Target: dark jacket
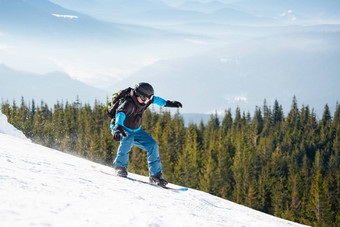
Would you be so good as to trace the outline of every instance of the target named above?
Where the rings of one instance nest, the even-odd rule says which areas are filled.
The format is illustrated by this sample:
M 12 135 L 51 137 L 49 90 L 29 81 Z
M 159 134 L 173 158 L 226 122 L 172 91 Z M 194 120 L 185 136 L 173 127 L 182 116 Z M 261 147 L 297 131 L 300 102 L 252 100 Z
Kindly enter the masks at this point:
M 124 126 L 130 129 L 134 130 L 139 128 L 142 124 L 142 116 L 144 112 L 153 102 L 153 97 L 146 105 L 144 104 L 140 104 L 137 99 L 136 95 L 135 94 L 133 89 L 130 94 L 124 101 L 117 109 L 117 114 L 121 113 L 121 112 L 125 114 Z

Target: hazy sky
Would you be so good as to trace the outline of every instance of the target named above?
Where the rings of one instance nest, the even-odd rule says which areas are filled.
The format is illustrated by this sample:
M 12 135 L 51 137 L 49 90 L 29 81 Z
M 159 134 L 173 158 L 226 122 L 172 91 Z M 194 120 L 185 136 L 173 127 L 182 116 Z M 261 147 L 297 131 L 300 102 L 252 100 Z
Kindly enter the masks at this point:
M 320 111 L 325 103 L 329 103 L 333 108 L 340 95 L 338 91 L 326 92 L 334 89 L 334 84 L 339 84 L 339 60 L 340 4 L 334 0 L 319 1 L 295 0 L 280 1 L 256 0 L 235 1 L 231 0 L 217 1 L 202 0 L 197 2 L 181 0 L 152 0 L 140 2 L 130 0 L 122 1 L 90 0 L 85 3 L 79 0 L 52 0 L 59 5 L 48 4 L 46 0 L 32 1 L 0 1 L 0 64 L 4 64 L 14 69 L 42 74 L 58 70 L 65 72 L 73 78 L 109 92 L 127 85 L 131 86 L 140 80 L 148 80 L 154 82 L 162 95 L 182 99 L 187 105 L 186 112 L 204 112 L 221 111 L 239 106 L 252 111 L 256 105 L 262 105 L 264 99 L 271 101 L 277 99 L 289 109 L 292 98 L 296 94 L 301 103 L 313 106 Z M 204 97 L 204 105 L 191 101 L 196 97 Z M 310 94 L 311 90 L 319 90 L 322 95 Z M 176 88 L 181 91 L 181 96 L 173 92 Z M 207 96 L 207 91 L 213 94 L 214 98 Z

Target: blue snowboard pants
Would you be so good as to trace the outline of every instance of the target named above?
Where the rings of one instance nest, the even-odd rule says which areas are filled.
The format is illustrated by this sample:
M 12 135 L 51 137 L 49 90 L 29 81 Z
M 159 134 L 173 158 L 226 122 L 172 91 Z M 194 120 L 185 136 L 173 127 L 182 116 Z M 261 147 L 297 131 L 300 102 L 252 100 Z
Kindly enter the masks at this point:
M 148 133 L 141 129 L 136 131 L 124 130 L 127 136 L 122 139 L 118 148 L 116 159 L 114 160 L 113 164 L 118 167 L 127 167 L 128 165 L 129 153 L 133 145 L 135 145 L 140 148 L 147 151 L 147 158 L 150 176 L 155 176 L 162 173 L 162 169 L 159 154 L 159 148 L 157 143 Z M 111 129 L 112 135 L 114 132 L 113 127 L 111 125 Z

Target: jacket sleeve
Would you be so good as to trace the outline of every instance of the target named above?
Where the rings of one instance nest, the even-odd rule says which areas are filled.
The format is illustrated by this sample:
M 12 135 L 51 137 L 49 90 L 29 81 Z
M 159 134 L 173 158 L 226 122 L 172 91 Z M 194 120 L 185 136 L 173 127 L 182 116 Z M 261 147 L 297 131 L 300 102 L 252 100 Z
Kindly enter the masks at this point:
M 124 112 L 120 112 L 116 114 L 116 121 L 115 125 L 119 125 L 124 126 L 124 123 L 126 116 Z
M 154 96 L 154 99 L 153 104 L 156 104 L 160 106 L 165 106 L 166 104 L 166 100 L 163 99 L 157 96 Z

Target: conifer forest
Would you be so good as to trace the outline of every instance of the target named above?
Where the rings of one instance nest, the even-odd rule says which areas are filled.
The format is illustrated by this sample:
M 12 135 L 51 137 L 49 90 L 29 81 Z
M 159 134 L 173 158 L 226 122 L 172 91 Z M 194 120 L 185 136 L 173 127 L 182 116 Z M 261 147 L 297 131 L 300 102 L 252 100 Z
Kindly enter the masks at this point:
M 158 142 L 163 169 L 163 177 L 172 183 L 204 191 L 263 212 L 304 224 L 315 226 L 340 226 L 340 105 L 337 103 L 335 112 L 331 113 L 327 104 L 318 118 L 315 112 L 308 106 L 299 107 L 295 96 L 289 111 L 285 113 L 277 100 L 271 106 L 264 102 L 263 106 L 257 107 L 254 113 L 246 113 L 238 108 L 234 111 L 226 110 L 222 121 L 216 114 L 212 115 L 208 123 L 190 124 L 186 126 L 180 113 L 171 115 L 165 108 L 159 111 L 147 110 L 144 115 L 142 128 L 150 134 Z M 3 101 L 1 105 L 2 113 L 8 117 L 8 121 L 21 131 L 34 142 L 65 152 L 108 165 L 112 165 L 119 143 L 114 141 L 109 126 L 111 121 L 102 110 L 106 105 L 97 101 L 93 104 L 83 104 L 78 101 L 71 103 L 58 102 L 52 108 L 43 102 L 36 104 L 34 100 L 26 103 L 24 99 L 20 103 Z M 148 175 L 146 152 L 134 146 L 130 153 L 128 172 Z

